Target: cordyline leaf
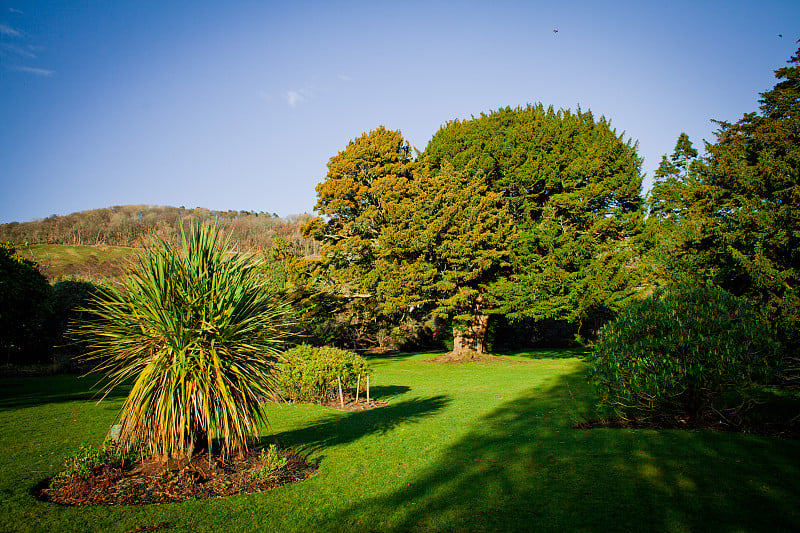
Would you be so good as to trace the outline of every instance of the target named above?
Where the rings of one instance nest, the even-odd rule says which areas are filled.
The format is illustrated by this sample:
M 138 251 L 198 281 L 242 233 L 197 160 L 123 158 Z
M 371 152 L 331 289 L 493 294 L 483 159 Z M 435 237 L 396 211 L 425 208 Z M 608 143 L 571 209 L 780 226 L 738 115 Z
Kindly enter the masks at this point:
M 203 226 L 182 232 L 180 248 L 176 249 L 163 241 L 141 253 L 138 266 L 119 286 L 106 289 L 88 308 L 91 317 L 76 333 L 94 340 L 93 350 L 86 356 L 110 381 L 103 397 L 113 389 L 132 380 L 131 390 L 119 415 L 122 450 L 144 448 L 155 457 L 188 457 L 199 447 L 218 439 L 222 456 L 245 451 L 263 418 L 260 408 L 260 400 L 269 394 L 268 372 L 291 332 L 294 322 L 292 310 L 258 279 L 254 265 L 246 258 L 233 255 L 215 227 Z

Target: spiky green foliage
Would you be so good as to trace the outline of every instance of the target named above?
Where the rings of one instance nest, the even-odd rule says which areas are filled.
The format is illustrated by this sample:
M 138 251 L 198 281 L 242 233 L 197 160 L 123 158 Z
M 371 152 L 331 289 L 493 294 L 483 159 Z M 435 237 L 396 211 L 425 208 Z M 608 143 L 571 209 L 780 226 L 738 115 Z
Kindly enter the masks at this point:
M 246 450 L 248 441 L 262 418 L 258 401 L 269 393 L 268 374 L 289 333 L 292 320 L 291 309 L 260 281 L 255 264 L 247 257 L 229 254 L 227 243 L 215 227 L 204 226 L 182 233 L 182 246 L 175 248 L 164 242 L 146 249 L 139 258 L 138 267 L 119 285 L 104 289 L 89 308 L 92 318 L 80 330 L 94 338 L 94 350 L 87 356 L 111 380 L 106 392 L 131 380 L 133 385 L 120 414 L 122 449 L 129 450 L 143 447 L 159 458 L 190 456 L 199 446 L 206 445 L 211 449 L 212 439 L 219 439 L 222 456 Z

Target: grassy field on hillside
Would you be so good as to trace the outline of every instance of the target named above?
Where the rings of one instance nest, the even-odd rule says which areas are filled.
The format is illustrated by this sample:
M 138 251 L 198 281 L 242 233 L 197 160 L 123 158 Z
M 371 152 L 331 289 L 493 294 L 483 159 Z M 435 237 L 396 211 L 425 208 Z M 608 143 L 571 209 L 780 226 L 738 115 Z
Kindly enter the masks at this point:
M 17 251 L 23 256 L 36 262 L 39 266 L 41 272 L 50 280 L 56 280 L 66 276 L 75 276 L 92 281 L 117 278 L 123 275 L 128 269 L 129 264 L 135 257 L 136 249 L 121 247 L 100 245 L 96 246 L 51 245 L 38 244 L 34 245 L 17 245 Z
M 435 354 L 373 356 L 373 396 L 390 402 L 385 408 L 349 413 L 311 405 L 266 405 L 271 425 L 263 429 L 262 447 L 274 442 L 294 449 L 319 466 L 319 473 L 306 481 L 256 494 L 166 505 L 71 508 L 37 501 L 31 493 L 38 482 L 55 473 L 66 456 L 84 443 L 99 444 L 123 401 L 120 394 L 99 404 L 90 400 L 92 379 L 72 376 L 0 378 L 0 531 L 129 531 L 166 523 L 169 531 L 780 531 L 800 531 L 800 442 L 722 432 L 595 429 L 571 429 L 575 423 L 594 416 L 595 398 L 585 379 L 586 365 L 579 351 L 522 352 L 497 362 L 454 365 L 427 363 Z

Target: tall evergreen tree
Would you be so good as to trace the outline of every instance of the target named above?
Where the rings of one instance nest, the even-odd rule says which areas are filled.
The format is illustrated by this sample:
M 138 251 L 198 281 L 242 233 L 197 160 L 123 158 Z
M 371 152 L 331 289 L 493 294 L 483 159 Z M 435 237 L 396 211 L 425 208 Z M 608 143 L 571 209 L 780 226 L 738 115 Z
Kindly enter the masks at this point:
M 670 276 L 696 278 L 713 283 L 737 295 L 746 297 L 760 309 L 777 330 L 784 343 L 796 351 L 800 345 L 800 215 L 800 49 L 784 67 L 775 71 L 778 82 L 773 89 L 761 94 L 760 113 L 747 113 L 738 122 L 717 121 L 716 143 L 706 145 L 706 159 L 690 161 L 686 171 L 667 172 L 656 182 L 650 197 L 651 214 L 648 231 L 661 243 L 671 243 L 667 252 Z M 683 158 L 680 140 L 671 160 Z
M 715 253 L 716 242 L 709 237 L 714 234 L 713 218 L 719 190 L 705 182 L 704 178 L 707 168 L 705 160 L 699 157 L 686 133 L 681 133 L 671 156 L 664 155 L 656 172 L 653 186 L 647 198 L 649 216 L 641 240 L 646 261 L 653 266 L 649 282 L 654 285 L 678 281 L 705 281 L 704 256 Z M 688 253 L 690 247 L 694 252 Z
M 376 255 L 378 237 L 386 219 L 386 208 L 404 195 L 414 164 L 409 145 L 402 137 L 401 131 L 391 131 L 382 126 L 349 142 L 347 148 L 329 160 L 327 177 L 317 187 L 317 203 L 314 210 L 327 218 L 316 218 L 303 227 L 303 233 L 324 243 L 320 251 L 329 274 L 350 294 L 374 290 L 376 280 L 371 274 Z
M 668 157 L 664 154 L 658 168 L 655 172 L 655 181 L 648 198 L 649 214 L 662 219 L 682 215 L 687 207 L 684 199 L 686 195 L 697 180 L 697 170 L 699 163 L 697 150 L 693 146 L 687 134 L 681 133 L 676 143 L 673 153 Z
M 378 257 L 379 235 L 386 222 L 387 208 L 405 195 L 415 162 L 411 155 L 410 146 L 399 131 L 391 131 L 382 126 L 350 141 L 345 149 L 329 160 L 327 177 L 317 187 L 317 212 L 325 218 L 318 217 L 303 226 L 302 233 L 323 243 L 319 253 L 322 257 L 313 275 L 320 294 L 326 294 L 324 308 L 327 314 L 328 326 L 325 340 L 352 347 L 367 345 L 376 341 L 376 334 L 381 326 L 381 316 L 375 295 L 378 279 L 375 263 Z
M 513 233 L 507 202 L 501 193 L 490 190 L 485 175 L 469 166 L 457 172 L 449 162 L 445 162 L 437 173 L 423 168 L 415 176 L 409 187 L 408 195 L 390 208 L 388 220 L 380 239 L 381 260 L 378 264 L 381 280 L 378 289 L 386 312 L 396 316 L 415 310 L 423 310 L 453 322 L 454 356 L 467 359 L 474 353 L 484 353 L 488 321 L 486 294 L 490 287 L 508 269 L 509 246 Z
M 530 105 L 524 108 L 506 108 L 469 120 L 450 122 L 434 135 L 420 160 L 436 174 L 448 160 L 458 170 L 465 170 L 472 161 L 471 172 L 485 175 L 490 189 L 503 194 L 508 203 L 510 216 L 516 228 L 516 236 L 510 248 L 511 275 L 494 283 L 486 297 L 495 310 L 515 320 L 528 317 L 536 319 L 552 318 L 573 320 L 577 323 L 594 314 L 608 314 L 625 305 L 635 292 L 636 280 L 632 239 L 642 228 L 640 159 L 636 154 L 636 147 L 616 133 L 605 119 L 595 120 L 591 112 L 572 112 Z
M 717 142 L 709 146 L 710 166 L 707 181 L 720 190 L 720 202 L 716 213 L 719 229 L 719 246 L 723 252 L 712 265 L 717 283 L 735 294 L 745 296 L 761 308 L 777 328 L 783 340 L 796 351 L 800 346 L 800 224 L 800 48 L 788 62 L 789 66 L 774 71 L 779 81 L 773 89 L 761 94 L 760 114 L 748 113 L 735 123 L 718 121 Z

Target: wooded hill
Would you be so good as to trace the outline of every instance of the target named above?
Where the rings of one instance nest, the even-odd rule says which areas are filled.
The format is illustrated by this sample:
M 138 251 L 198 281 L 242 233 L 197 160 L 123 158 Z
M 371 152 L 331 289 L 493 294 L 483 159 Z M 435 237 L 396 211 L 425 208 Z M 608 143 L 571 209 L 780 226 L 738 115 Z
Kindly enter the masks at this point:
M 312 218 L 310 214 L 292 215 L 282 218 L 275 213 L 240 211 L 214 211 L 203 208 L 188 209 L 183 207 L 136 205 L 126 205 L 78 212 L 64 216 L 54 215 L 42 220 L 21 223 L 15 222 L 0 225 L 0 242 L 6 241 L 21 245 L 37 244 L 103 245 L 138 247 L 154 236 L 173 242 L 179 239 L 181 221 L 187 229 L 190 224 L 214 223 L 233 239 L 234 247 L 244 251 L 269 249 L 275 237 L 281 237 L 294 242 L 299 252 L 307 256 L 317 255 L 320 245 L 312 239 L 301 235 L 300 226 Z

